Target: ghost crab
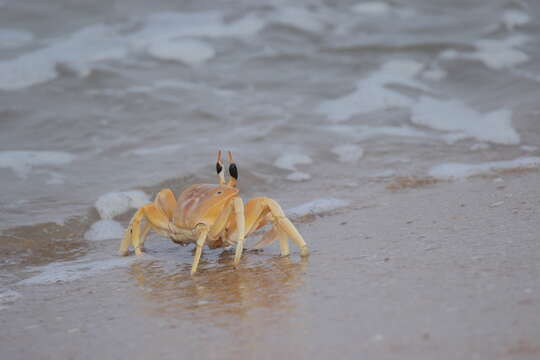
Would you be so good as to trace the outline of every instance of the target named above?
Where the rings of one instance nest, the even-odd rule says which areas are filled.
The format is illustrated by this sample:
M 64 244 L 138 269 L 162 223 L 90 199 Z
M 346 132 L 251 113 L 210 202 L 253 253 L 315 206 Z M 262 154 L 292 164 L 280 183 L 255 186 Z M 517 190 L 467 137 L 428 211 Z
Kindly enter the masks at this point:
M 244 204 L 237 187 L 238 171 L 231 152 L 228 152 L 230 181 L 225 180 L 221 151 L 219 151 L 216 166 L 219 184 L 196 184 L 185 189 L 176 200 L 171 189 L 163 189 L 157 195 L 153 203 L 146 204 L 137 210 L 130 222 L 120 246 L 119 255 L 126 256 L 129 252 L 129 247 L 133 246 L 136 255 L 141 255 L 144 248 L 144 241 L 151 229 L 179 244 L 184 245 L 195 242 L 196 248 L 191 270 L 192 276 L 197 270 L 204 245 L 214 248 L 236 245 L 234 260 L 235 267 L 239 264 L 243 249 L 245 237 L 271 222 L 272 226 L 253 248 L 257 249 L 269 244 L 275 240 L 279 240 L 281 256 L 289 255 L 288 237 L 299 247 L 301 256 L 307 256 L 309 251 L 305 241 L 292 223 L 285 215 L 281 207 L 276 201 L 266 197 L 256 197 Z

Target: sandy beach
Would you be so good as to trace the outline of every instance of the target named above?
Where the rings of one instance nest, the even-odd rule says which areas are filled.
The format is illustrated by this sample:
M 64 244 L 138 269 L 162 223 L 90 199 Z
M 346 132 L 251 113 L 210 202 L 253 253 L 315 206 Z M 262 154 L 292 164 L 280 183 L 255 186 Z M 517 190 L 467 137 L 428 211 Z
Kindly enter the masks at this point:
M 148 253 L 131 263 L 75 280 L 35 286 L 18 285 L 14 290 L 22 295 L 0 319 L 1 357 L 7 359 L 125 359 L 231 358 L 248 359 L 296 358 L 301 359 L 355 358 L 400 359 L 535 359 L 540 356 L 540 299 L 538 281 L 540 270 L 538 207 L 540 203 L 540 172 L 531 171 L 420 186 L 391 191 L 387 189 L 391 181 L 342 190 L 331 187 L 332 179 L 323 177 L 310 186 L 309 193 L 319 190 L 350 202 L 349 206 L 325 214 L 297 219 L 298 227 L 310 245 L 313 254 L 301 261 L 295 248 L 290 258 L 281 258 L 276 246 L 260 252 L 246 252 L 239 270 L 232 269 L 232 251 L 206 250 L 200 273 L 192 278 L 188 274 L 192 251 L 159 237 L 148 239 Z M 290 205 L 310 198 L 299 183 L 272 195 Z M 118 241 L 108 241 L 98 244 L 113 253 Z
M 384 0 L 212 1 L 180 2 L 172 0 L 132 1 L 0 0 L 0 359 L 288 359 L 505 360 L 540 359 L 540 26 L 539 0 Z M 238 270 L 233 267 L 234 248 L 205 250 L 196 276 L 189 276 L 195 251 L 152 233 L 141 256 L 117 256 L 120 242 L 135 210 L 153 201 L 160 189 L 169 188 L 177 195 L 190 184 L 216 183 L 216 151 L 232 151 L 238 167 L 240 193 L 243 200 L 265 195 L 277 201 L 308 243 L 312 255 L 303 259 L 292 242 L 290 257 L 281 258 L 277 243 L 261 250 L 251 249 L 264 231 L 249 237 Z

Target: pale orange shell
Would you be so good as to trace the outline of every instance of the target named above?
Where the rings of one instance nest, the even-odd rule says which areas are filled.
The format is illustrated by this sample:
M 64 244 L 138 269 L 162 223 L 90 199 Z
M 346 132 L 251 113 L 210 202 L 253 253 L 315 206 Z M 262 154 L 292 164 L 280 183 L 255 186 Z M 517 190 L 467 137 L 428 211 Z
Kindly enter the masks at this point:
M 232 197 L 238 193 L 238 189 L 224 185 L 204 184 L 197 184 L 189 187 L 182 192 L 178 198 L 177 203 L 177 207 L 173 214 L 173 220 L 176 225 L 180 227 L 191 228 L 195 226 L 199 223 L 204 222 L 205 218 L 211 207 L 222 201 L 225 206 L 225 200 Z

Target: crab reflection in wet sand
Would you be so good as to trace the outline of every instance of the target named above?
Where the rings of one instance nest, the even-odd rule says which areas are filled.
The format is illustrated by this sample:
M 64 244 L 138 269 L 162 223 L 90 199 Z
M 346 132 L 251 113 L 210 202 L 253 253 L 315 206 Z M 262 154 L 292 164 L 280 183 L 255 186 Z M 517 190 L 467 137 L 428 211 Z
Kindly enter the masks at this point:
M 190 274 L 196 273 L 204 245 L 214 248 L 236 245 L 234 265 L 238 265 L 242 254 L 245 237 L 269 223 L 273 226 L 253 248 L 260 248 L 274 241 L 279 240 L 281 256 L 289 255 L 289 237 L 299 246 L 301 256 L 307 256 L 309 251 L 305 241 L 292 223 L 285 215 L 281 207 L 276 201 L 266 197 L 253 198 L 244 204 L 237 189 L 238 171 L 230 150 L 228 154 L 230 179 L 226 183 L 221 156 L 221 151 L 219 151 L 216 166 L 219 184 L 196 184 L 185 189 L 176 200 L 171 189 L 163 189 L 157 195 L 154 201 L 138 209 L 130 222 L 119 250 L 120 255 L 127 256 L 131 245 L 138 256 L 143 252 L 145 239 L 151 229 L 181 245 L 196 243 L 196 250 Z
M 184 267 L 157 260 L 132 263 L 130 272 L 148 303 L 147 310 L 154 313 L 182 319 L 183 320 L 204 321 L 237 327 L 237 317 L 242 317 L 257 309 L 276 309 L 283 311 L 294 307 L 295 303 L 291 298 L 292 293 L 304 283 L 303 273 L 307 271 L 308 258 L 303 258 L 297 263 L 286 257 L 264 256 L 264 258 L 248 259 L 250 266 L 240 271 L 229 268 L 210 264 L 203 274 L 193 278 L 183 271 Z M 229 263 L 230 255 L 227 251 L 211 257 L 218 263 L 223 264 Z M 227 315 L 234 316 L 230 319 Z

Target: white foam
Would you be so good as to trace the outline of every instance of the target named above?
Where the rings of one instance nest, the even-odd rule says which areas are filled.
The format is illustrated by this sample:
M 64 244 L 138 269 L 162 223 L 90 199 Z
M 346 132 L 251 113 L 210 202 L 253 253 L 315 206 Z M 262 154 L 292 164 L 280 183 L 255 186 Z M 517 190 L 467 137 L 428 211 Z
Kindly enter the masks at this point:
M 283 169 L 290 170 L 297 170 L 295 165 L 302 164 L 310 164 L 313 162 L 312 158 L 305 154 L 297 153 L 288 154 L 282 155 L 275 160 L 274 164 L 275 166 Z
M 395 107 L 408 107 L 413 103 L 413 99 L 400 93 L 396 90 L 387 88 L 386 85 L 391 84 L 399 84 L 423 90 L 428 90 L 428 88 L 414 79 L 422 69 L 422 64 L 411 60 L 395 60 L 386 63 L 377 71 L 373 72 L 366 78 L 358 82 L 356 90 L 350 94 L 340 98 L 321 102 L 318 108 L 319 113 L 323 114 L 333 121 L 337 122 L 347 120 L 357 114 L 364 114 L 377 110 Z
M 17 48 L 26 45 L 31 42 L 34 38 L 33 34 L 27 31 L 22 30 L 10 29 L 0 29 L 0 49 Z
M 68 282 L 90 277 L 120 267 L 124 267 L 136 261 L 138 257 L 118 257 L 107 259 L 94 261 L 84 260 L 80 260 L 64 262 L 56 262 L 40 267 L 32 269 L 42 272 L 18 283 L 24 285 L 49 284 L 60 282 Z
M 13 290 L 7 289 L 0 289 L 0 311 L 8 308 L 8 304 L 9 306 L 23 296 L 19 293 Z
M 215 50 L 210 45 L 205 42 L 190 39 L 172 40 L 167 39 L 163 41 L 158 41 L 150 45 L 147 50 L 150 55 L 156 58 L 166 60 L 175 60 L 190 65 L 194 65 L 203 63 L 215 56 Z
M 370 174 L 369 177 L 376 178 L 381 178 L 393 176 L 396 174 L 396 171 L 391 169 L 386 169 L 388 170 L 384 170 L 376 172 Z
M 325 29 L 326 25 L 321 16 L 305 8 L 291 7 L 286 7 L 282 8 L 279 8 L 273 15 L 269 21 L 272 23 L 282 24 L 301 30 L 308 32 L 320 33 Z
M 84 235 L 84 239 L 92 241 L 97 241 L 122 238 L 125 230 L 121 224 L 116 221 L 112 220 L 99 220 L 92 225 L 88 231 Z
M 354 144 L 344 144 L 333 147 L 331 151 L 338 156 L 339 161 L 343 163 L 354 163 L 358 161 L 362 157 L 364 153 L 363 149 L 359 146 Z
M 509 9 L 504 12 L 501 20 L 503 24 L 507 29 L 512 30 L 516 27 L 522 26 L 530 22 L 530 16 L 525 12 L 521 10 L 513 9 Z
M 447 163 L 435 166 L 429 172 L 430 176 L 440 179 L 464 178 L 476 175 L 487 174 L 491 174 L 499 170 L 525 168 L 534 168 L 540 166 L 540 157 L 525 157 L 507 161 L 486 162 L 477 164 L 451 163 Z
M 150 202 L 149 196 L 142 191 L 134 190 L 135 191 L 119 192 L 113 192 L 105 194 L 99 197 L 95 204 L 95 207 L 102 219 L 110 219 L 127 211 L 133 208 L 138 208 Z
M 174 153 L 179 151 L 180 149 L 184 147 L 182 144 L 169 144 L 171 145 L 167 145 L 156 147 L 146 147 L 140 148 L 133 150 L 130 151 L 130 153 L 141 156 L 158 154 L 158 155 Z
M 445 101 L 423 96 L 419 100 L 412 108 L 411 120 L 414 124 L 426 126 L 434 129 L 455 132 L 448 137 L 449 141 L 455 141 L 456 139 L 473 138 L 483 141 L 505 144 L 517 144 L 521 141 L 519 135 L 512 126 L 511 118 L 512 112 L 508 109 L 503 109 L 484 114 L 482 114 L 470 108 L 463 103 L 455 100 Z
M 432 135 L 409 126 L 387 126 L 375 127 L 359 125 L 343 125 L 338 125 L 323 126 L 324 129 L 352 138 L 356 141 L 364 141 L 383 136 L 397 137 L 414 138 L 432 138 Z
M 56 166 L 68 164 L 74 160 L 75 156 L 66 152 L 48 151 L 0 151 L 0 168 L 10 168 L 16 175 L 22 179 L 25 179 L 31 171 L 33 167 L 50 166 Z
M 471 144 L 470 150 L 473 151 L 486 150 L 490 148 L 490 145 L 486 143 L 476 143 L 472 145 Z
M 225 37 L 248 36 L 256 33 L 263 28 L 267 23 L 253 14 L 247 15 L 232 22 L 226 22 L 224 13 L 214 11 L 209 11 L 207 12 L 194 12 L 188 13 L 166 12 L 153 14 L 148 17 L 141 19 L 145 26 L 141 31 L 131 36 L 132 44 L 146 46 L 159 39 L 173 39 L 181 37 L 213 37 L 218 38 Z
M 371 1 L 369 2 L 365 2 L 357 4 L 352 7 L 352 10 L 356 13 L 363 15 L 370 16 L 385 15 L 390 11 L 391 7 L 387 3 L 376 1 Z
M 83 75 L 87 75 L 91 70 L 87 67 L 90 63 L 108 59 L 120 59 L 126 56 L 127 50 L 118 34 L 114 32 L 113 28 L 103 25 L 94 25 L 75 32 L 67 37 L 51 41 L 51 45 L 28 53 L 11 60 L 0 62 L 0 89 L 9 90 L 19 89 L 51 80 L 57 76 L 56 65 L 62 64 Z
M 301 182 L 302 181 L 306 181 L 311 179 L 311 175 L 310 174 L 298 171 L 293 171 L 295 172 L 290 173 L 286 178 L 291 181 Z
M 245 36 L 258 32 L 266 24 L 263 20 L 253 15 L 249 15 L 232 22 L 226 22 L 224 14 L 217 12 L 202 12 L 198 13 L 158 13 L 139 19 L 134 23 L 121 24 L 114 26 L 99 24 L 83 28 L 67 36 L 48 41 L 48 45 L 10 60 L 0 62 L 0 90 L 15 90 L 46 82 L 56 78 L 58 65 L 68 68 L 81 76 L 87 76 L 98 63 L 107 60 L 128 60 L 130 55 L 145 52 L 154 44 L 162 42 L 169 45 L 174 44 L 174 40 L 184 37 L 212 37 Z M 189 61 L 199 61 L 210 56 L 211 49 L 203 50 L 200 45 L 197 54 L 187 54 L 183 49 L 156 45 L 152 52 L 158 56 L 172 56 Z M 125 26 L 142 25 L 141 30 L 125 35 Z
M 443 51 L 440 55 L 441 58 L 450 60 L 455 59 L 463 59 L 480 61 L 489 68 L 496 69 L 509 68 L 529 61 L 529 56 L 522 51 L 516 48 L 523 45 L 529 41 L 529 37 L 522 34 L 518 34 L 502 39 L 493 40 L 487 39 L 479 40 L 474 43 L 477 51 L 469 52 L 460 52 L 452 49 Z
M 426 79 L 428 80 L 437 81 L 443 80 L 447 76 L 447 72 L 439 67 L 433 67 L 431 68 L 426 70 L 422 72 L 421 76 Z
M 305 203 L 285 211 L 288 216 L 295 217 L 300 217 L 308 215 L 314 215 L 321 214 L 333 211 L 350 205 L 350 202 L 344 200 L 333 198 L 322 198 L 306 203 Z
M 297 170 L 296 165 L 303 164 L 310 164 L 314 161 L 308 155 L 300 153 L 292 153 L 283 155 L 279 156 L 274 163 L 275 166 L 284 169 L 293 171 L 287 177 L 288 180 L 293 181 L 306 181 L 311 179 L 311 175 Z

